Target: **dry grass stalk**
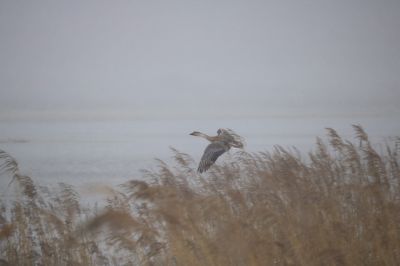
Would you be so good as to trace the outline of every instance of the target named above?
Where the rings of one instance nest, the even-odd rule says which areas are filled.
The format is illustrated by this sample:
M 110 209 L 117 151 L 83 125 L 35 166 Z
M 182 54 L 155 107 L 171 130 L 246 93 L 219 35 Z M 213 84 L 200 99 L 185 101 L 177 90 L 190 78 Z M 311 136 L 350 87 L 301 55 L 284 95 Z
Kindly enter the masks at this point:
M 353 143 L 343 139 L 334 129 L 328 129 L 328 146 L 318 137 L 315 151 L 304 160 L 296 150 L 288 150 L 278 146 L 271 152 L 250 153 L 242 152 L 235 154 L 233 158 L 212 168 L 207 175 L 200 176 L 195 170 L 196 165 L 188 155 L 172 149 L 176 164 L 172 166 L 160 161 L 158 171 L 144 171 L 145 179 L 128 181 L 113 191 L 104 211 L 86 210 L 79 204 L 79 197 L 74 188 L 65 184 L 60 184 L 60 190 L 48 200 L 29 177 L 17 175 L 15 186 L 21 187 L 22 196 L 13 205 L 2 208 L 0 215 L 0 258 L 12 265 L 254 265 L 400 265 L 400 182 L 399 157 L 396 145 L 387 147 L 386 154 L 378 153 L 361 127 L 353 126 L 359 143 Z

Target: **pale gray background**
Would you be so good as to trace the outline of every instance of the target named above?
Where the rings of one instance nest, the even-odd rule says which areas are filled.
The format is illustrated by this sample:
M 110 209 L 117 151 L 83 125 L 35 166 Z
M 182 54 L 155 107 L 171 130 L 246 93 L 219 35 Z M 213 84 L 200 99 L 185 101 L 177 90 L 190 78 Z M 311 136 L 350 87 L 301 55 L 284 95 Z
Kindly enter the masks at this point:
M 27 119 L 80 119 L 170 117 L 174 118 L 223 117 L 259 117 L 295 115 L 318 115 L 355 117 L 362 116 L 397 116 L 400 112 L 400 0 L 284 1 L 30 1 L 0 0 L 0 118 L 4 120 Z

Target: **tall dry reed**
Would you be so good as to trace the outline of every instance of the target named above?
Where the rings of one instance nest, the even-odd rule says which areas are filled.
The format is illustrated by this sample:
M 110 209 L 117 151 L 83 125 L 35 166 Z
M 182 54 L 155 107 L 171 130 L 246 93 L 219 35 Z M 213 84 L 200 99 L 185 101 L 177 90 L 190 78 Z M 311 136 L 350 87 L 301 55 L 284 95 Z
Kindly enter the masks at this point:
M 239 152 L 230 159 L 213 166 L 206 175 L 199 175 L 195 170 L 197 165 L 190 156 L 173 149 L 176 164 L 170 165 L 158 160 L 158 171 L 144 171 L 141 180 L 131 180 L 114 189 L 103 210 L 86 209 L 81 206 L 78 195 L 73 187 L 61 183 L 58 191 L 47 191 L 34 183 L 31 178 L 20 175 L 15 161 L 5 153 L 0 153 L 4 162 L 1 166 L 12 174 L 16 187 L 21 190 L 20 196 L 9 206 L 2 205 L 0 216 L 0 259 L 10 265 L 306 265 L 400 265 L 400 179 L 398 142 L 378 153 L 361 126 L 354 126 L 356 141 L 352 142 L 344 139 L 333 129 L 328 129 L 328 145 L 318 138 L 315 149 L 306 156 L 295 150 L 287 150 L 277 145 L 273 151 L 253 153 Z

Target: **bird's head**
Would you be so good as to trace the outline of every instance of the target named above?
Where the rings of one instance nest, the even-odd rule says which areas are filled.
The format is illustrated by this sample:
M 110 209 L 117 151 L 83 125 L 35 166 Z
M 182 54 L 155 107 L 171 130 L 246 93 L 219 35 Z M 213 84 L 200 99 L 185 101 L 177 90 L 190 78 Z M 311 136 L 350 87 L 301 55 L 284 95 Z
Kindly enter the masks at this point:
M 188 135 L 196 136 L 200 136 L 201 134 L 201 133 L 197 131 L 194 131 Z

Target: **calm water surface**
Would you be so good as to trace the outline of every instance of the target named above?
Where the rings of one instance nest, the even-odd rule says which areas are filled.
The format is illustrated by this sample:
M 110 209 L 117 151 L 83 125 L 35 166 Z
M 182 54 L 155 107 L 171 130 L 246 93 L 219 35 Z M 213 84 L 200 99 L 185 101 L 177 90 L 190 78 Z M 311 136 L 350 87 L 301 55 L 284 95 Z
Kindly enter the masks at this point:
M 207 142 L 189 135 L 194 129 L 210 134 L 215 134 L 216 130 L 221 127 L 231 128 L 246 138 L 246 151 L 260 151 L 271 150 L 275 144 L 287 147 L 294 146 L 305 153 L 312 149 L 317 136 L 325 136 L 325 127 L 333 127 L 344 136 L 353 139 L 351 124 L 362 124 L 373 140 L 381 143 L 389 137 L 400 135 L 400 125 L 395 118 L 373 117 L 366 117 L 354 119 L 346 118 L 331 118 L 303 117 L 296 118 L 231 119 L 215 120 L 200 119 L 196 120 L 155 120 L 105 121 L 0 122 L 0 149 L 5 150 L 19 161 L 21 172 L 28 175 L 40 184 L 49 185 L 63 182 L 75 185 L 98 183 L 118 184 L 133 178 L 140 178 L 140 169 L 156 168 L 155 157 L 169 162 L 172 155 L 169 147 L 173 147 L 181 151 L 189 154 L 198 162 Z M 3 175 L 0 181 L 0 185 L 4 186 L 9 180 Z M 234 149 L 229 152 L 234 154 Z

